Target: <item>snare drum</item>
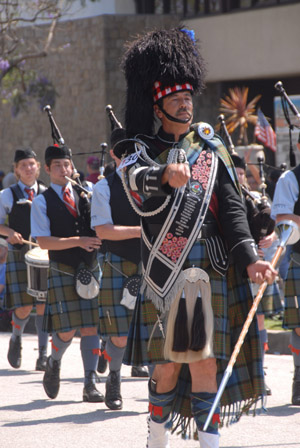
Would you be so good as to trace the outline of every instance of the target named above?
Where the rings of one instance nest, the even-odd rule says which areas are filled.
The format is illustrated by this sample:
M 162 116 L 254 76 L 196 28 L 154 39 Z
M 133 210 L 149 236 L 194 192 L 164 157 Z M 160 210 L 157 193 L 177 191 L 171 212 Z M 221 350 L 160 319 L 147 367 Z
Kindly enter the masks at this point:
M 35 247 L 27 252 L 25 255 L 25 261 L 27 265 L 27 282 L 28 280 L 27 293 L 32 296 L 33 296 L 42 301 L 46 301 L 47 295 L 48 285 L 47 287 L 49 261 L 48 254 L 48 250 L 44 250 L 38 247 Z

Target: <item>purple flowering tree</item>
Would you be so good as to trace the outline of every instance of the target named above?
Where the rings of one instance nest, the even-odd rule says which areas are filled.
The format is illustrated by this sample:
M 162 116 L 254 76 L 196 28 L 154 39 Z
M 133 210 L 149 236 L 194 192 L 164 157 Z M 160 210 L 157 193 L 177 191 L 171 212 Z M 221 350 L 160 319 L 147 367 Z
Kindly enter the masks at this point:
M 57 94 L 54 84 L 42 74 L 27 67 L 30 60 L 48 57 L 55 52 L 62 51 L 68 44 L 61 47 L 54 46 L 53 40 L 58 22 L 67 12 L 73 0 L 25 0 L 1 0 L 0 5 L 0 90 L 2 103 L 11 105 L 13 117 L 17 115 L 21 110 L 28 107 L 34 98 L 42 109 L 47 104 L 54 107 Z M 26 39 L 26 33 L 22 33 L 22 27 L 29 26 L 42 26 L 45 32 L 45 37 L 39 41 L 33 42 L 31 38 Z M 85 4 L 87 0 L 81 0 L 81 5 Z

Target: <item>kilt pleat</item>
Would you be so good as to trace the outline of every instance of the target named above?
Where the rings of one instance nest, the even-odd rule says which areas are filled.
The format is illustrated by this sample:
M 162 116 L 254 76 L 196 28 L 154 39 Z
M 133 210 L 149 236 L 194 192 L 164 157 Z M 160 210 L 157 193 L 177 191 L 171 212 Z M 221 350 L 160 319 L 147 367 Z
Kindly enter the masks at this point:
M 36 299 L 32 296 L 27 293 L 27 267 L 24 256 L 28 248 L 25 247 L 20 250 L 9 250 L 6 263 L 6 291 L 5 296 L 4 305 L 6 309 L 11 309 L 20 307 L 28 305 L 32 305 L 36 303 Z
M 80 328 L 95 327 L 99 327 L 98 298 L 90 300 L 83 299 L 79 297 L 75 289 L 74 282 L 75 269 L 70 266 L 65 265 L 61 263 L 50 261 L 48 280 L 48 295 L 45 309 L 43 326 L 44 331 L 53 332 L 65 332 Z M 96 265 L 93 271 L 96 278 L 100 281 L 100 270 L 99 265 Z
M 292 329 L 300 327 L 300 255 L 293 253 L 291 256 L 291 260 L 285 285 L 284 313 L 283 320 L 283 328 Z
M 276 281 L 270 285 L 268 285 L 260 302 L 257 309 L 257 313 L 265 315 L 266 317 L 277 314 L 283 311 L 283 305 L 281 299 L 279 287 L 277 281 Z M 251 284 L 254 299 L 259 289 L 259 285 L 255 284 Z
M 135 264 L 116 255 L 111 253 L 107 253 L 103 260 L 102 269 L 102 278 L 99 299 L 99 314 L 101 335 L 106 336 L 127 336 L 129 327 L 131 320 L 133 311 L 121 304 L 124 281 L 129 277 L 138 273 L 138 265 Z

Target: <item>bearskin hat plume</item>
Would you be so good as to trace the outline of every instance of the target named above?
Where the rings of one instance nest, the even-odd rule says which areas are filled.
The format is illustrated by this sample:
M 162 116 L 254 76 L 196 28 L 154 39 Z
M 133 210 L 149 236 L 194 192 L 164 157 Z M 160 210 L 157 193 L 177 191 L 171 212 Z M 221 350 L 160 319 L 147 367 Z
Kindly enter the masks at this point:
M 191 31 L 180 28 L 175 28 L 168 30 L 158 30 L 149 32 L 127 45 L 127 50 L 124 56 L 122 64 L 127 84 L 127 91 L 125 115 L 125 124 L 128 137 L 141 133 L 152 134 L 154 126 L 153 97 L 153 88 L 156 81 L 160 82 L 162 88 L 169 87 L 179 84 L 188 83 L 192 85 L 194 93 L 199 93 L 204 86 L 205 65 Z

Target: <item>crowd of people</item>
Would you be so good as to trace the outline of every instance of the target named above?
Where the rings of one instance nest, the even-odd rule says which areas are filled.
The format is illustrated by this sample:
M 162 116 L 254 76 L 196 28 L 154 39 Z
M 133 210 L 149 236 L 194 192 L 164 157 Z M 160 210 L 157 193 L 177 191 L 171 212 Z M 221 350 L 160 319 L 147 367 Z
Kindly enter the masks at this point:
M 210 125 L 204 122 L 194 123 L 193 96 L 204 88 L 204 63 L 192 34 L 177 28 L 150 32 L 128 44 L 123 63 L 127 86 L 125 113 L 125 129 L 112 129 L 110 154 L 113 164 L 108 164 L 104 179 L 99 180 L 100 159 L 94 156 L 87 158 L 87 175 L 85 181 L 70 182 L 75 170 L 70 151 L 66 145 L 52 145 L 45 149 L 44 168 L 49 178 L 49 186 L 39 181 L 40 164 L 34 151 L 28 148 L 16 150 L 13 164 L 16 181 L 0 193 L 0 236 L 0 292 L 3 296 L 3 309 L 11 314 L 12 331 L 7 356 L 11 367 L 20 368 L 22 361 L 22 335 L 34 308 L 39 352 L 35 369 L 43 372 L 43 387 L 50 400 L 59 394 L 61 362 L 77 331 L 81 338 L 80 347 L 84 373 L 83 384 L 83 401 L 103 403 L 112 410 L 122 409 L 121 368 L 124 363 L 132 366 L 132 376 L 150 376 L 147 448 L 169 448 L 169 431 L 179 427 L 183 435 L 188 434 L 193 419 L 197 427 L 196 435 L 202 448 L 216 448 L 220 445 L 218 427 L 227 414 L 233 419 L 245 402 L 254 404 L 269 391 L 264 379 L 263 356 L 267 346 L 267 332 L 264 326 L 264 317 L 283 312 L 283 326 L 292 330 L 291 346 L 295 367 L 291 404 L 300 406 L 300 361 L 299 264 L 297 247 L 288 252 L 290 264 L 284 275 L 286 289 L 283 300 L 278 287 L 279 272 L 269 263 L 279 241 L 274 230 L 275 221 L 293 219 L 300 227 L 299 168 L 282 174 L 277 184 L 272 205 L 253 200 L 246 177 L 246 163 L 242 157 L 229 154 L 223 142 Z M 211 420 L 207 422 L 207 416 L 215 401 L 219 385 L 256 293 L 256 284 L 268 283 L 266 293 L 250 326 L 233 368 L 232 375 Z M 43 252 L 47 252 L 46 287 L 42 288 L 40 283 L 28 285 L 35 273 L 29 270 L 28 250 L 36 253 L 39 276 Z M 103 373 L 109 366 L 104 395 L 96 388 L 97 371 Z M 47 342 L 51 333 L 51 348 Z M 160 129 L 154 131 L 157 121 Z

